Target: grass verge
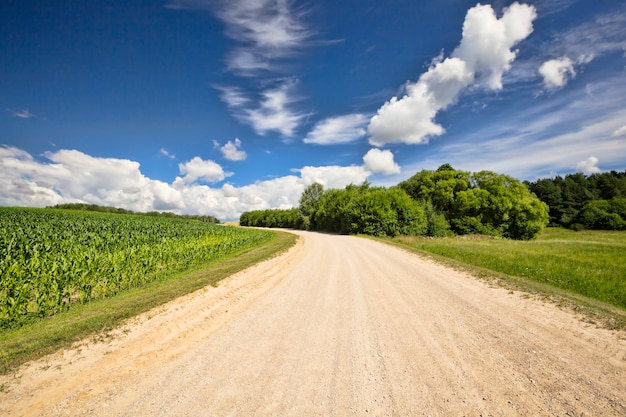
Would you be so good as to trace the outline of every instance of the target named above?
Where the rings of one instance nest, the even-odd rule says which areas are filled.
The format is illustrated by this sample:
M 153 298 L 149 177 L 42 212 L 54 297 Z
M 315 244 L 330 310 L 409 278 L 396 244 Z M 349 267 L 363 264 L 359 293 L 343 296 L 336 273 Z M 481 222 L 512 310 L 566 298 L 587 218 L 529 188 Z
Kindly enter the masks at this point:
M 282 253 L 295 244 L 298 236 L 283 232 L 276 232 L 276 237 L 263 245 L 248 251 L 232 254 L 229 258 L 210 263 L 199 269 L 178 274 L 153 282 L 142 288 L 125 291 L 111 298 L 99 300 L 87 304 L 73 306 L 70 310 L 52 317 L 35 321 L 20 328 L 0 333 L 0 374 L 10 373 L 25 362 L 39 358 L 63 348 L 69 347 L 73 343 L 87 337 L 109 331 L 118 326 L 125 320 L 160 305 L 209 285 L 216 286 L 219 281 L 250 266 Z
M 558 228 L 549 228 L 535 241 L 517 241 L 476 236 L 445 238 L 401 237 L 386 241 L 427 257 L 458 270 L 464 270 L 475 276 L 508 288 L 533 294 L 583 314 L 586 320 L 607 328 L 626 330 L 626 257 L 622 256 L 626 249 L 626 233 L 595 231 L 576 232 Z

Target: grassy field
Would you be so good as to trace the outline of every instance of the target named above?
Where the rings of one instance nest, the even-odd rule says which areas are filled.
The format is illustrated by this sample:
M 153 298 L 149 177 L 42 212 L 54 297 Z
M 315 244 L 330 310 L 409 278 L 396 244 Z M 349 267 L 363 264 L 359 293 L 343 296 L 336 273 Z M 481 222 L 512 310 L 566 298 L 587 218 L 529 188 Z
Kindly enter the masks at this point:
M 445 238 L 398 237 L 393 241 L 413 250 L 434 255 L 439 259 L 450 259 L 458 266 L 470 267 L 484 276 L 491 275 L 500 277 L 519 286 L 536 290 L 541 286 L 540 293 L 551 287 L 562 290 L 561 294 L 577 295 L 612 306 L 622 311 L 626 311 L 626 232 L 586 231 L 577 232 L 559 228 L 548 228 L 534 241 L 518 241 L 503 239 L 496 239 L 480 236 L 466 236 Z M 532 286 L 535 282 L 540 286 Z
M 0 322 L 5 323 L 0 328 L 0 373 L 5 373 L 24 362 L 57 350 L 89 335 L 112 329 L 125 319 L 208 285 L 216 285 L 221 279 L 283 251 L 295 243 L 296 237 L 291 234 L 220 226 L 192 220 L 159 218 L 104 213 L 66 212 L 58 210 L 0 208 Z

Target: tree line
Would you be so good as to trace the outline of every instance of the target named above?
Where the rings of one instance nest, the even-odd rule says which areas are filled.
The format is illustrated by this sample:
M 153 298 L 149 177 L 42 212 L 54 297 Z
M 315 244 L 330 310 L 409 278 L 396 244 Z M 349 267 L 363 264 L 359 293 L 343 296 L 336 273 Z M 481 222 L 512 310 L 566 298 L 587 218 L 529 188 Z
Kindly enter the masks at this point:
M 477 233 L 523 240 L 534 239 L 549 222 L 548 206 L 531 193 L 528 187 L 517 179 L 489 171 L 474 173 L 457 170 L 445 163 L 435 171 L 423 170 L 392 188 L 373 187 L 367 182 L 359 186 L 351 184 L 344 189 L 324 189 L 322 185 L 315 183 L 306 188 L 302 194 L 297 208 L 286 210 L 261 210 L 245 212 L 239 217 L 242 226 L 279 227 L 324 231 L 345 234 L 363 234 L 391 237 L 401 235 L 444 236 Z
M 66 203 L 45 207 L 48 209 L 60 209 L 73 210 L 90 211 L 120 214 L 130 214 L 154 217 L 181 218 L 185 219 L 202 221 L 203 222 L 219 224 L 221 222 L 216 217 L 209 215 L 196 215 L 188 214 L 180 215 L 170 212 L 160 212 L 156 211 L 144 212 L 134 212 L 134 211 L 121 208 L 82 203 Z
M 558 176 L 526 183 L 530 190 L 549 206 L 549 225 L 564 227 L 576 230 L 588 229 L 609 230 L 626 230 L 626 170 L 622 172 L 611 171 L 587 176 L 581 173 L 571 174 L 564 177 Z

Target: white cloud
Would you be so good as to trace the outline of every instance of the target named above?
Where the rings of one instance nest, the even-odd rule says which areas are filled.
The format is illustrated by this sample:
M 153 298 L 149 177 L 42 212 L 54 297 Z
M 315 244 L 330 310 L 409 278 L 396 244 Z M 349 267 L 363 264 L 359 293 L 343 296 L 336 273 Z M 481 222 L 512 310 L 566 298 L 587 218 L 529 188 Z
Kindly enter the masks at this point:
M 347 143 L 357 140 L 366 134 L 365 126 L 369 122 L 363 114 L 351 114 L 337 117 L 328 118 L 317 123 L 304 140 L 304 143 L 324 145 L 329 145 Z
M 577 170 L 586 174 L 600 173 L 601 169 L 596 166 L 599 161 L 597 157 L 592 156 L 577 163 L 576 168 Z
M 212 160 L 203 160 L 199 157 L 194 157 L 193 159 L 187 162 L 179 164 L 179 170 L 183 176 L 182 181 L 186 183 L 192 183 L 200 180 L 213 183 L 220 181 L 233 174 L 229 172 L 225 172 L 221 166 Z
M 363 160 L 365 168 L 373 173 L 381 173 L 387 175 L 400 174 L 401 170 L 399 165 L 395 163 L 393 153 L 388 150 L 372 149 L 363 156 Z
M 311 31 L 303 24 L 297 11 L 291 8 L 292 2 L 285 0 L 173 0 L 166 7 L 176 10 L 187 9 L 194 9 L 212 11 L 226 24 L 226 35 L 241 44 L 227 55 L 227 68 L 238 75 L 247 76 L 253 76 L 261 70 L 274 70 L 274 61 L 283 59 L 292 55 L 298 50 L 311 35 Z
M 614 131 L 613 130 L 612 136 L 616 137 L 621 136 L 625 136 L 626 134 L 626 125 L 624 125 Z
M 261 93 L 261 100 L 258 104 L 237 87 L 214 86 L 221 92 L 221 98 L 231 110 L 236 118 L 252 127 L 258 135 L 264 135 L 271 131 L 276 131 L 287 137 L 293 136 L 295 130 L 305 116 L 289 107 L 300 100 L 294 92 L 298 80 L 292 79 L 282 80 L 277 87 L 267 89 Z
M 276 131 L 287 137 L 291 137 L 305 115 L 289 109 L 289 105 L 299 100 L 293 95 L 295 81 L 289 80 L 276 88 L 267 90 L 262 93 L 263 99 L 258 108 L 248 108 L 238 115 L 241 118 L 252 126 L 259 135 L 264 135 L 270 131 Z
M 245 0 L 233 1 L 223 2 L 218 14 L 227 25 L 227 35 L 233 39 L 245 45 L 231 52 L 228 57 L 228 68 L 243 75 L 252 75 L 261 69 L 266 70 L 271 69 L 270 61 L 289 56 L 311 34 L 289 8 L 290 2 L 283 0 Z
M 221 98 L 224 103 L 226 103 L 229 108 L 236 108 L 243 107 L 249 104 L 251 101 L 241 89 L 237 87 L 221 86 L 213 86 L 221 92 Z
M 372 172 L 363 166 L 308 166 L 295 170 L 300 175 L 289 175 L 239 187 L 227 183 L 216 189 L 195 180 L 216 181 L 228 175 L 214 161 L 205 161 L 198 157 L 179 166 L 183 177 L 177 177 L 171 184 L 145 177 L 141 172 L 139 163 L 123 159 L 93 157 L 75 150 L 63 150 L 44 153 L 45 161 L 39 161 L 23 150 L 13 147 L 0 146 L 0 205 L 40 207 L 70 202 L 82 202 L 123 208 L 141 212 L 154 211 L 172 211 L 177 213 L 210 214 L 224 220 L 237 219 L 243 211 L 272 208 L 289 208 L 297 206 L 302 191 L 313 182 L 324 184 L 326 188 L 342 188 L 349 184 L 362 184 Z
M 163 148 L 161 148 L 160 153 L 165 156 L 171 159 L 175 159 L 176 157 L 176 156 L 170 153 L 165 149 Z
M 520 109 L 499 121 L 476 130 L 467 129 L 459 140 L 453 140 L 411 165 L 402 167 L 404 172 L 414 172 L 425 168 L 434 169 L 444 163 L 451 163 L 455 168 L 473 171 L 479 171 L 485 169 L 508 174 L 517 178 L 533 180 L 539 177 L 549 176 L 556 171 L 561 175 L 570 173 L 579 162 L 588 159 L 590 154 L 602 161 L 602 170 L 623 170 L 626 159 L 626 125 L 626 109 L 624 105 L 626 74 L 622 73 L 594 84 L 592 88 L 581 86 L 526 109 Z M 584 93 L 587 89 L 593 92 Z
M 574 78 L 576 74 L 573 61 L 567 57 L 561 57 L 563 58 L 549 60 L 545 62 L 540 66 L 538 71 L 543 76 L 544 85 L 547 89 L 551 90 L 563 87 L 570 78 Z
M 552 41 L 546 45 L 550 52 L 555 50 L 560 51 L 560 54 L 572 57 L 577 57 L 576 62 L 580 64 L 588 63 L 593 59 L 600 56 L 617 51 L 622 51 L 626 50 L 626 46 L 624 42 L 626 34 L 626 6 L 621 4 L 612 9 L 610 12 L 596 16 L 573 28 L 565 32 L 557 34 Z
M 350 184 L 362 184 L 368 177 L 371 173 L 362 166 L 350 166 L 346 167 L 338 166 L 325 166 L 317 167 L 307 166 L 295 171 L 299 172 L 305 185 L 309 185 L 317 182 L 321 184 L 326 188 L 342 188 Z
M 240 139 L 236 138 L 234 142 L 228 141 L 225 145 L 220 147 L 220 149 L 225 159 L 233 161 L 241 161 L 246 159 L 247 155 L 245 151 L 241 150 L 241 143 Z
M 5 109 L 12 115 L 10 116 L 23 119 L 27 119 L 35 117 L 35 114 L 31 113 L 30 111 L 26 109 L 19 110 Z
M 44 163 L 36 161 L 29 153 L 13 147 L 0 147 L 0 188 L 4 191 L 0 196 L 0 205 L 34 206 L 39 207 L 67 202 L 87 201 L 88 203 L 125 207 L 140 211 L 148 211 L 161 204 L 172 203 L 173 199 L 161 190 L 162 182 L 148 179 L 141 174 L 138 163 L 130 160 L 109 158 L 96 158 L 75 150 L 61 150 L 54 152 L 46 152 L 44 155 L 49 162 Z
M 194 9 L 214 12 L 226 24 L 226 35 L 240 44 L 228 53 L 226 59 L 227 69 L 239 76 L 257 76 L 260 71 L 273 73 L 280 69 L 281 62 L 297 53 L 306 43 L 312 33 L 300 19 L 304 13 L 292 7 L 293 2 L 286 0 L 171 0 L 165 7 L 175 10 Z M 291 137 L 305 115 L 292 109 L 290 105 L 299 100 L 294 94 L 296 79 L 290 79 L 273 88 L 266 88 L 260 94 L 260 100 L 238 87 L 213 86 L 221 92 L 221 98 L 233 112 L 236 118 L 252 127 L 258 135 L 264 135 L 271 131 L 276 131 L 286 137 Z
M 502 16 L 499 20 L 490 5 L 478 5 L 468 10 L 463 26 L 463 36 L 459 47 L 453 52 L 453 56 L 458 57 L 465 61 L 472 72 L 476 73 L 488 87 L 494 90 L 502 89 L 502 74 L 508 70 L 516 57 L 517 52 L 510 49 L 519 42 L 529 36 L 533 29 L 532 23 L 536 17 L 535 7 L 515 2 L 505 9 Z
M 377 146 L 398 142 L 410 144 L 428 143 L 429 137 L 442 135 L 445 129 L 434 121 L 435 116 L 454 102 L 462 91 L 475 82 L 489 89 L 498 90 L 502 88 L 502 74 L 509 69 L 517 54 L 511 48 L 530 34 L 533 29 L 532 23 L 536 16 L 535 9 L 531 6 L 514 3 L 506 9 L 499 20 L 490 5 L 478 5 L 468 10 L 463 27 L 463 37 L 460 44 L 449 58 L 442 60 L 443 56 L 435 60 L 427 72 L 421 75 L 416 83 L 408 83 L 405 87 L 406 94 L 401 98 L 394 97 L 383 105 L 371 119 L 368 128 L 371 144 Z

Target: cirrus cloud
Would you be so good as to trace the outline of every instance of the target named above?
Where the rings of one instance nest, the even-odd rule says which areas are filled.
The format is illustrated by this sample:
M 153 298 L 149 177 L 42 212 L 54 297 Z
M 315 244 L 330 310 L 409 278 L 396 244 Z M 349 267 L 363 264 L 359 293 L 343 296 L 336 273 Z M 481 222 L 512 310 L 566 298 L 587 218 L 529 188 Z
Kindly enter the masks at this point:
M 312 130 L 303 141 L 310 144 L 327 145 L 349 143 L 357 140 L 366 134 L 365 128 L 368 122 L 367 118 L 362 114 L 351 114 L 342 116 L 328 118 L 317 123 Z

